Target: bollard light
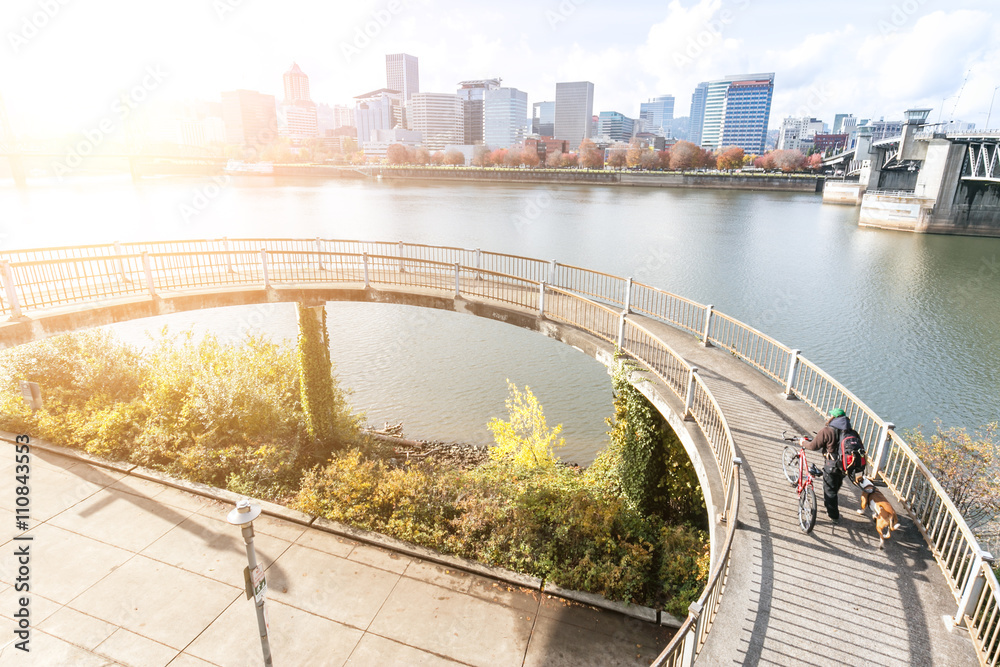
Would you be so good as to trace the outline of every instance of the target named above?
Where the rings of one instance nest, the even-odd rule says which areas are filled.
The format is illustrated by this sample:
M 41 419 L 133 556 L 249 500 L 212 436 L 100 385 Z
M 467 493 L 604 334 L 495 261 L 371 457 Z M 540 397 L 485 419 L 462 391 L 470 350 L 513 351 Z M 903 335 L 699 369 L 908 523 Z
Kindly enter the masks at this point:
M 269 643 L 267 614 L 265 608 L 266 580 L 263 574 L 263 569 L 258 566 L 253 542 L 254 534 L 252 521 L 261 515 L 261 508 L 257 505 L 252 505 L 248 499 L 244 499 L 237 502 L 236 506 L 227 516 L 227 520 L 231 525 L 241 526 L 243 536 L 245 543 L 248 562 L 248 567 L 245 571 L 245 580 L 247 588 L 247 596 L 254 599 L 265 667 L 273 666 Z

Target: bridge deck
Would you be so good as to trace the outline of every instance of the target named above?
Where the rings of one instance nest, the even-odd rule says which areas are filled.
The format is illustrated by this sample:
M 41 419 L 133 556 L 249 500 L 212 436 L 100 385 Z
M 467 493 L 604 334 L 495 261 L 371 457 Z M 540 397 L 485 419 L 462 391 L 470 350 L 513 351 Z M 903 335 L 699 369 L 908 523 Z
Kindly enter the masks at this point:
M 833 527 L 820 506 L 817 528 L 807 536 L 797 526 L 795 494 L 780 472 L 781 431 L 811 432 L 820 426 L 816 413 L 800 402 L 783 400 L 776 385 L 722 349 L 702 347 L 693 336 L 655 320 L 629 315 L 661 338 L 690 363 L 695 364 L 728 418 L 743 463 L 743 500 L 729 579 L 718 615 L 698 664 L 909 665 L 975 665 L 979 663 L 967 632 L 948 628 L 957 605 L 929 549 L 912 522 L 900 511 L 902 527 L 880 552 L 873 525 L 855 513 L 858 496 L 848 484 L 841 490 L 841 524 Z M 460 276 L 463 302 L 493 304 L 535 318 L 531 300 L 514 305 L 529 288 L 476 278 L 476 270 L 464 270 Z M 424 273 L 414 286 L 405 271 L 390 279 L 388 272 L 377 275 L 385 290 L 454 294 L 455 276 L 442 271 L 433 281 Z M 301 271 L 270 275 L 271 281 L 299 286 L 336 273 Z M 358 289 L 364 280 L 360 272 L 340 269 L 339 277 L 353 284 L 323 284 L 323 291 Z M 546 296 L 546 316 L 557 319 L 572 300 Z M 220 273 L 218 287 L 240 287 L 240 274 Z M 606 332 L 616 323 L 614 318 L 588 324 L 589 329 Z M 173 281 L 157 281 L 157 290 L 170 290 Z M 257 277 L 248 276 L 247 289 Z

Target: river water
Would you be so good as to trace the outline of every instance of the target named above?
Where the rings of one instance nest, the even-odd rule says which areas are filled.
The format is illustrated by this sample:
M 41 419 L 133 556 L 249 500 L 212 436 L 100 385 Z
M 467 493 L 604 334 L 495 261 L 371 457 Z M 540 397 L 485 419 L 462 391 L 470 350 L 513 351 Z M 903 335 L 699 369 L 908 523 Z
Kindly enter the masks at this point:
M 716 307 L 803 352 L 899 428 L 943 423 L 973 427 L 998 419 L 1000 400 L 1000 239 L 916 235 L 857 227 L 857 208 L 822 205 L 819 195 L 620 187 L 272 180 L 215 183 L 210 179 L 150 179 L 137 186 L 122 178 L 34 186 L 25 192 L 0 186 L 0 247 L 13 248 L 139 240 L 232 237 L 315 237 L 396 241 L 477 248 L 559 261 L 635 279 Z M 407 436 L 488 444 L 487 420 L 504 414 L 505 379 L 531 387 L 544 407 L 550 424 L 562 423 L 567 443 L 562 458 L 587 464 L 606 441 L 604 418 L 611 414 L 611 388 L 605 369 L 587 356 L 535 333 L 478 318 L 399 306 L 342 303 L 328 305 L 332 351 L 341 383 L 353 390 L 352 403 L 373 424 L 402 421 Z M 193 328 L 233 339 L 249 330 L 287 339 L 296 334 L 294 306 L 289 303 L 181 314 L 115 325 L 123 339 L 142 344 L 148 330 Z

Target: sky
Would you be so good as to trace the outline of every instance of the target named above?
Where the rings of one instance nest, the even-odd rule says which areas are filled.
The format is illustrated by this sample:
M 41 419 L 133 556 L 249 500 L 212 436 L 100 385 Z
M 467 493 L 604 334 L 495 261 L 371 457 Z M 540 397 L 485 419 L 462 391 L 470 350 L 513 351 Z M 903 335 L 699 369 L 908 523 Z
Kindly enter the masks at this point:
M 0 9 L 0 91 L 16 133 L 85 132 L 126 105 L 131 108 L 174 100 L 220 100 L 220 91 L 245 88 L 282 96 L 282 74 L 295 61 L 309 75 L 314 101 L 350 105 L 354 96 L 385 86 L 385 54 L 403 52 L 418 56 L 422 92 L 453 92 L 461 79 L 502 77 L 504 84 L 527 92 L 529 103 L 554 99 L 555 82 L 587 80 L 595 84 L 594 112 L 617 111 L 637 118 L 641 102 L 657 94 L 676 96 L 675 116 L 688 116 L 691 93 L 696 83 L 742 73 L 776 72 L 770 126 L 775 129 L 785 116 L 815 116 L 832 124 L 834 113 L 851 113 L 860 118 L 901 119 L 906 108 L 931 107 L 930 122 L 958 120 L 1000 128 L 1000 107 L 989 113 L 1000 79 L 1000 31 L 995 0 L 925 0 L 809 2 L 778 0 L 621 0 L 507 0 L 487 3 L 453 0 L 283 0 L 171 0 L 165 3 L 130 0 L 4 0 Z

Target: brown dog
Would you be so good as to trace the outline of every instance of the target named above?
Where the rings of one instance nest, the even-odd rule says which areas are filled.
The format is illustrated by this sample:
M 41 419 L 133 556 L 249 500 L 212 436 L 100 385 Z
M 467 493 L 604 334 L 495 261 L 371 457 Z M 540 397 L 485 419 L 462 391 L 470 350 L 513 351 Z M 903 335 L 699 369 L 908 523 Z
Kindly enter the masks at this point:
M 895 511 L 885 497 L 868 478 L 863 478 L 859 484 L 861 488 L 861 508 L 856 513 L 863 515 L 869 513 L 875 522 L 876 528 L 880 536 L 879 548 L 883 549 L 885 540 L 891 536 L 891 532 L 899 528 L 899 524 Z

